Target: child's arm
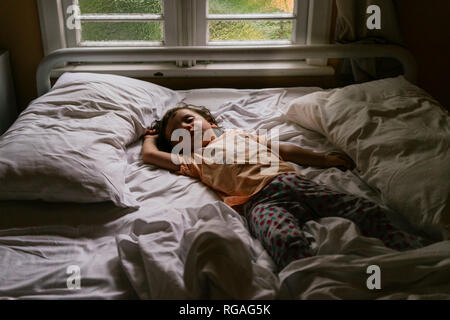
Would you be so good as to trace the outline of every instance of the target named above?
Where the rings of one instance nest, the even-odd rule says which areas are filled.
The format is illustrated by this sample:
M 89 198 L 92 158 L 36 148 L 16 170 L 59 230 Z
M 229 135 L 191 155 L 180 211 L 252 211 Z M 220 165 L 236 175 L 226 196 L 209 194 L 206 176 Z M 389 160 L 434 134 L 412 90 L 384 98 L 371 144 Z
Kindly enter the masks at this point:
M 354 162 L 348 157 L 343 154 L 333 155 L 325 155 L 327 154 L 313 152 L 294 145 L 285 145 L 279 144 L 279 153 L 282 159 L 288 161 L 296 163 L 300 165 L 322 167 L 338 167 L 342 168 L 346 170 L 348 169 L 352 170 L 355 166 Z
M 180 171 L 180 165 L 177 165 L 172 162 L 172 158 L 170 153 L 158 150 L 156 143 L 157 135 L 148 134 L 144 136 L 144 141 L 142 149 L 142 155 L 144 163 L 152 164 L 165 169 L 172 171 Z

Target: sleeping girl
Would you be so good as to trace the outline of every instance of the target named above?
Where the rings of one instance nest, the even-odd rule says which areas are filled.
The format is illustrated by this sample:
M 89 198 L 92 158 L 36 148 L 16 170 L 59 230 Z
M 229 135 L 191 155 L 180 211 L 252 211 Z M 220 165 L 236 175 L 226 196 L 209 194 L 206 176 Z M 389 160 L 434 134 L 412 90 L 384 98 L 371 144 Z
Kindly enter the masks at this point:
M 263 135 L 258 135 L 240 130 L 222 130 L 207 108 L 188 105 L 184 105 L 169 110 L 160 121 L 155 121 L 145 134 L 142 152 L 144 162 L 184 175 L 198 179 L 218 193 L 224 202 L 235 209 L 246 218 L 252 235 L 260 241 L 276 263 L 280 270 L 295 260 L 316 255 L 302 227 L 307 221 L 324 217 L 341 217 L 351 220 L 357 225 L 364 236 L 378 238 L 388 247 L 400 251 L 423 247 L 421 239 L 398 229 L 391 224 L 383 208 L 366 199 L 334 191 L 323 185 L 317 184 L 298 173 L 288 161 L 304 166 L 312 166 L 324 168 L 337 167 L 343 170 L 351 170 L 355 166 L 352 160 L 344 154 L 326 154 L 313 152 L 297 146 L 270 141 Z

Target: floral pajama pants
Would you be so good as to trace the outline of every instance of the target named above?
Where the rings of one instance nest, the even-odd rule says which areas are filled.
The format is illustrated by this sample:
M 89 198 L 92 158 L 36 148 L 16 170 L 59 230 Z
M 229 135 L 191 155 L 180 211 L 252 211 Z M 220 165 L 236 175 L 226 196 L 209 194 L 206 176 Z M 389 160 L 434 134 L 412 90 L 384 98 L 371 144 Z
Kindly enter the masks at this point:
M 399 230 L 392 225 L 383 210 L 376 204 L 363 198 L 330 190 L 326 186 L 318 184 L 295 173 L 284 173 L 275 178 L 244 205 L 244 212 L 251 232 L 264 246 L 281 270 L 292 261 L 314 255 L 311 245 L 302 228 L 307 221 L 324 217 L 341 217 L 353 221 L 359 228 L 363 236 L 379 238 L 387 247 L 401 251 L 416 248 L 423 246 L 419 238 Z

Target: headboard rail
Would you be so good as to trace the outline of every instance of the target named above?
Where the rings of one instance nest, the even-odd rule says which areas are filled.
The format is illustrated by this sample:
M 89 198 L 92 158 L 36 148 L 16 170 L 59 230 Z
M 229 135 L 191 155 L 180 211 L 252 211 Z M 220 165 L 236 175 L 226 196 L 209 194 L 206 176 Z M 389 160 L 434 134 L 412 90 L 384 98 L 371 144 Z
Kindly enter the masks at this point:
M 189 60 L 230 61 L 247 60 L 258 61 L 271 59 L 288 60 L 298 60 L 310 58 L 373 58 L 378 57 L 393 58 L 399 61 L 402 65 L 405 78 L 414 83 L 417 81 L 417 69 L 415 60 L 411 53 L 402 47 L 393 45 L 375 45 L 371 44 L 361 45 L 345 44 L 347 45 L 332 44 L 328 45 L 302 45 L 262 47 L 246 46 L 190 47 L 130 47 L 124 48 L 104 47 L 100 48 L 96 47 L 71 48 L 56 50 L 45 57 L 38 66 L 36 77 L 38 93 L 39 97 L 51 90 L 50 74 L 55 65 L 61 63 L 74 62 L 79 63 L 92 62 L 150 62 Z

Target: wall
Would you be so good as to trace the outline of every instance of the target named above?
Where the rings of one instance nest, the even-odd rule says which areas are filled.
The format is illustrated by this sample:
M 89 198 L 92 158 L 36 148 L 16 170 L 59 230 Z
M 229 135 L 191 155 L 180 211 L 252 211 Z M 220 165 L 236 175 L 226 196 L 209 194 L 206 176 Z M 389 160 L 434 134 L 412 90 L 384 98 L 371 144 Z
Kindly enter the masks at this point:
M 419 86 L 424 89 L 436 99 L 446 108 L 450 111 L 450 20 L 450 1 L 446 0 L 435 0 L 431 1 L 415 0 L 397 0 L 398 15 L 404 39 L 405 45 L 413 54 L 417 61 L 419 69 Z
M 32 99 L 36 98 L 36 88 L 35 75 L 38 64 L 44 55 L 42 46 L 37 4 L 36 0 L 0 0 L 0 47 L 10 51 L 11 64 L 17 100 L 17 105 L 19 110 L 24 109 Z

